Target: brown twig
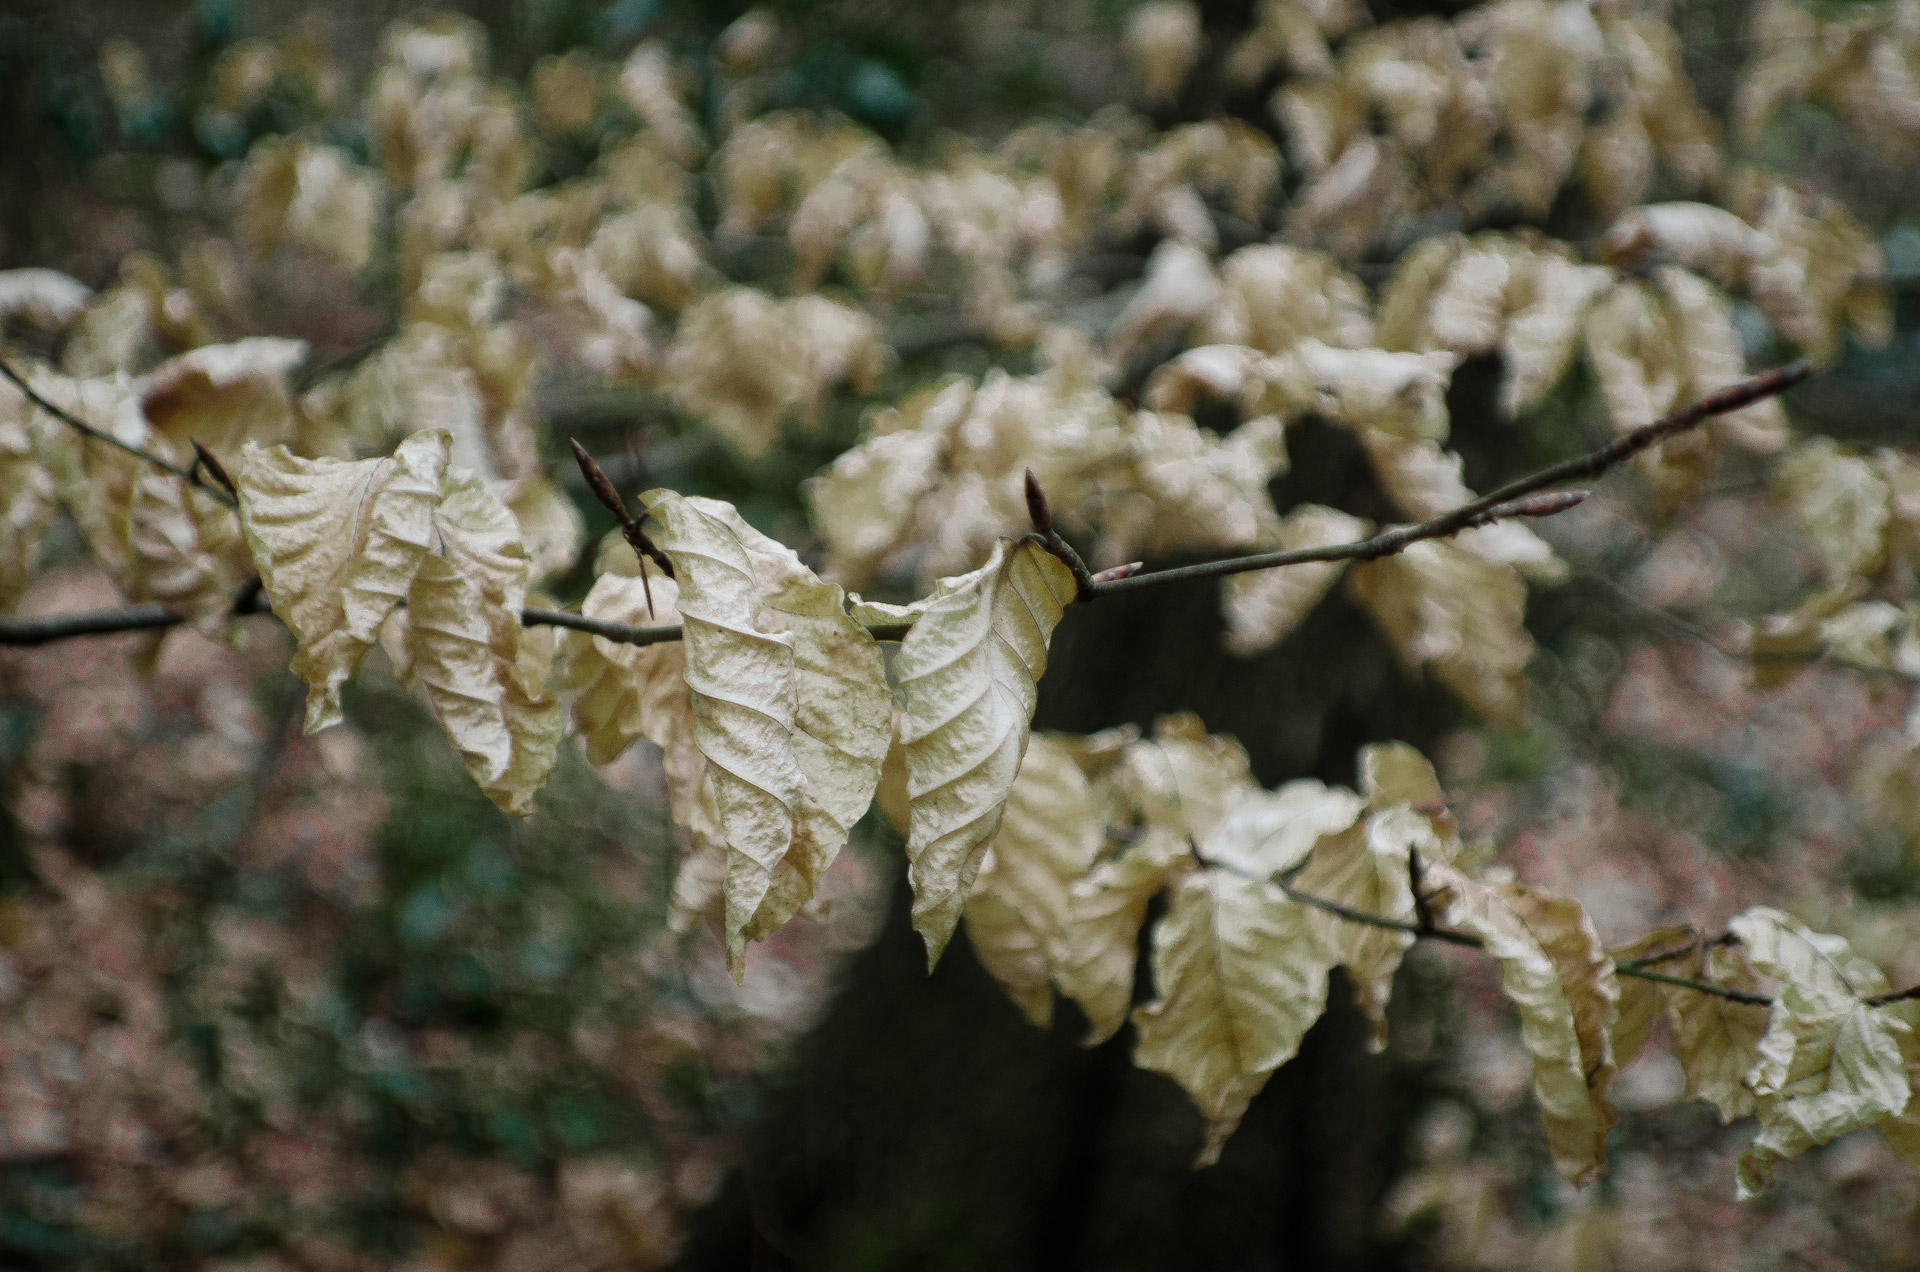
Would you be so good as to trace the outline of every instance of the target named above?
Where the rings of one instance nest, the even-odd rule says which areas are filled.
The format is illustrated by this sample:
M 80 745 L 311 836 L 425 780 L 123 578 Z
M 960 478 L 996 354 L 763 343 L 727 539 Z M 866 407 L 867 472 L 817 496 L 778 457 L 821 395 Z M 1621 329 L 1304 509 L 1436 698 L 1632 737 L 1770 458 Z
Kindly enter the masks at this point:
M 653 617 L 654 609 L 646 563 L 651 559 L 669 579 L 674 577 L 672 563 L 666 554 L 653 543 L 638 521 L 631 516 L 612 482 L 598 464 L 577 440 L 569 439 L 577 463 L 590 489 L 598 501 L 614 515 L 626 540 L 633 549 L 640 562 L 640 575 L 649 615 Z
M 1083 559 L 1058 533 L 1055 528 L 1044 492 L 1031 468 L 1025 470 L 1025 497 L 1033 528 L 1048 552 L 1067 565 L 1076 583 L 1076 601 L 1087 601 L 1093 597 L 1093 577 Z
M 1091 589 L 1095 598 L 1195 578 L 1212 578 L 1303 563 L 1349 560 L 1369 561 L 1396 554 L 1418 542 L 1445 537 L 1504 518 L 1548 516 L 1577 504 L 1584 494 L 1567 490 L 1545 499 L 1533 498 L 1549 487 L 1596 476 L 1642 451 L 1709 419 L 1779 393 L 1810 375 L 1812 363 L 1800 360 L 1728 386 L 1660 420 L 1633 430 L 1597 450 L 1519 479 L 1451 511 L 1421 523 L 1391 528 L 1367 539 L 1340 545 L 1233 557 L 1096 582 Z
M 238 506 L 235 497 L 199 476 L 199 461 L 191 468 L 183 468 L 159 455 L 122 440 L 110 433 L 91 424 L 52 402 L 38 392 L 5 359 L 0 359 L 0 376 L 10 381 L 36 406 L 88 438 L 109 445 L 155 466 L 206 492 L 229 508 Z
M 1419 922 L 1407 922 L 1369 913 L 1305 892 L 1279 881 L 1270 881 L 1291 899 L 1357 924 L 1410 934 L 1417 939 L 1429 939 L 1469 948 L 1484 949 L 1484 941 L 1474 934 L 1444 927 L 1423 928 Z M 1615 975 L 1656 982 L 1718 997 L 1736 1003 L 1758 1006 L 1772 1006 L 1772 997 L 1702 981 L 1653 971 L 1643 965 L 1647 959 L 1614 964 Z M 1870 1007 L 1910 999 L 1920 999 L 1920 984 L 1906 989 L 1862 999 Z

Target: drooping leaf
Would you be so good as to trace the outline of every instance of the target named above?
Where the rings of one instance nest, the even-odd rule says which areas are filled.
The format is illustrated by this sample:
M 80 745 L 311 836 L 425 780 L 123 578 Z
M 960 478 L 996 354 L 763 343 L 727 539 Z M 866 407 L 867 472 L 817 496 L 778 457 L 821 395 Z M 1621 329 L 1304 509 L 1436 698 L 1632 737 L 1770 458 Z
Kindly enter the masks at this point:
M 770 631 L 757 624 L 762 606 L 754 557 L 734 527 L 730 506 L 655 489 L 640 496 L 659 527 L 655 540 L 674 563 L 696 742 L 713 767 L 709 773 L 728 854 L 725 933 L 730 968 L 738 980 L 744 970 L 745 930 L 767 896 L 775 872 L 793 845 L 795 814 L 806 786 L 793 744 L 796 697 L 795 637 Z
M 1071 886 L 1068 919 L 1053 956 L 1054 976 L 1061 993 L 1077 1002 L 1090 1023 L 1083 1045 L 1094 1046 L 1107 1040 L 1125 1024 L 1131 1006 L 1138 958 L 1138 938 L 1150 899 L 1160 891 L 1173 868 L 1191 854 L 1187 841 L 1162 828 L 1148 828 L 1116 858 L 1102 863 Z
M 129 506 L 128 535 L 135 596 L 166 602 L 180 612 L 204 623 L 216 623 L 230 610 L 235 591 L 251 574 L 252 562 L 240 524 L 233 509 L 170 474 L 149 469 L 137 477 Z
M 1441 921 L 1480 937 L 1500 965 L 1503 988 L 1520 1013 L 1522 1039 L 1533 1060 L 1534 1086 L 1555 1164 L 1569 1181 L 1580 1187 L 1605 1173 L 1605 1138 L 1615 1118 L 1603 1095 L 1613 1068 L 1605 1037 L 1618 1007 L 1611 966 L 1577 903 L 1470 880 L 1446 865 L 1429 871 L 1430 882 L 1446 889 Z M 1516 903 L 1539 924 L 1538 930 L 1522 917 Z
M 295 635 L 297 647 L 291 667 L 309 686 L 306 727 L 309 733 L 340 721 L 339 687 L 355 672 L 388 613 L 407 595 L 415 573 L 428 551 L 451 439 L 444 431 L 432 430 L 408 437 L 390 458 L 352 462 L 298 459 L 283 446 L 246 449 L 237 477 L 241 522 L 273 611 Z
M 723 518 L 754 561 L 762 602 L 758 625 L 764 630 L 792 634 L 795 671 L 795 727 L 791 742 L 805 785 L 795 816 L 792 847 L 774 871 L 767 893 L 744 931 L 747 940 L 763 939 L 793 916 L 813 895 L 815 884 L 846 842 L 851 829 L 872 803 L 893 732 L 893 700 L 880 650 L 869 630 L 849 614 L 843 589 L 816 577 L 787 547 L 757 532 L 728 507 Z
M 1196 847 L 1202 860 L 1249 877 L 1266 879 L 1298 867 L 1321 836 L 1340 833 L 1353 825 L 1364 807 L 1358 796 L 1344 788 L 1329 787 L 1315 779 L 1296 779 L 1273 791 L 1251 789 L 1231 804 Z
M 1675 992 L 1667 996 L 1669 1027 L 1674 1053 L 1685 1075 L 1685 1095 L 1714 1104 L 1724 1123 L 1754 1112 L 1754 1100 L 1743 1080 L 1758 1060 L 1758 1045 L 1768 1025 L 1768 1008 L 1701 993 Z M 1712 945 L 1670 965 L 1671 974 L 1750 994 L 1758 994 L 1762 987 L 1738 946 Z
M 1293 883 L 1301 892 L 1390 920 L 1410 923 L 1414 916 L 1408 850 L 1420 851 L 1423 862 L 1443 859 L 1441 845 L 1426 818 L 1399 804 L 1371 813 L 1347 827 L 1319 839 Z M 1308 923 L 1329 962 L 1346 966 L 1360 1007 L 1372 1024 L 1370 1048 L 1378 1053 L 1386 1044 L 1386 1009 L 1395 972 L 1414 938 L 1410 933 L 1360 924 L 1317 909 L 1310 913 Z
M 1618 1014 L 1611 1034 L 1616 1067 L 1623 1070 L 1640 1054 L 1654 1022 L 1665 1009 L 1667 1000 L 1666 987 L 1655 981 L 1629 976 L 1622 972 L 1618 976 Z M 1661 955 L 1678 955 L 1681 959 L 1692 953 L 1698 942 L 1698 935 L 1688 927 L 1663 927 L 1627 945 L 1610 949 L 1607 953 L 1617 966 Z M 1650 965 L 1651 970 L 1671 975 L 1677 959 L 1663 959 Z
M 414 672 L 468 761 L 468 770 L 493 802 L 511 815 L 524 815 L 553 768 L 564 719 L 561 704 L 548 685 L 552 648 L 550 632 L 531 632 L 521 624 L 531 566 L 514 516 L 477 475 L 450 465 L 442 480 L 441 500 L 433 515 L 434 542 L 461 583 L 455 584 L 442 569 L 416 577 L 416 591 L 428 587 L 436 604 L 473 604 L 474 612 L 457 625 L 449 614 L 440 618 L 437 632 L 427 633 L 410 597 L 408 608 L 415 643 Z M 482 680 L 468 679 L 478 665 L 465 642 L 482 631 L 488 657 Z M 432 680 L 422 656 L 428 643 L 444 665 Z
M 1173 1077 L 1193 1097 L 1208 1125 L 1197 1165 L 1211 1164 L 1269 1074 L 1295 1055 L 1303 1036 L 1324 1010 L 1329 963 L 1311 933 L 1305 908 L 1289 900 L 1276 886 L 1215 868 L 1182 874 L 1172 882 L 1169 910 L 1154 929 L 1152 966 L 1157 997 L 1132 1015 L 1138 1034 L 1135 1064 Z
M 1031 540 L 998 544 L 987 563 L 970 574 L 942 580 L 902 644 L 892 667 L 905 705 L 900 734 L 907 770 L 910 802 L 909 875 L 915 891 L 913 922 L 927 942 L 930 964 L 938 959 L 961 915 L 982 858 L 998 829 L 1004 804 L 1024 754 L 1050 637 L 1076 590 L 1069 568 Z
M 1903 1113 L 1912 1097 L 1899 1036 L 1909 1028 L 1897 1013 L 1865 1004 L 1863 997 L 1886 991 L 1885 977 L 1875 965 L 1852 951 L 1842 937 L 1812 931 L 1777 910 L 1756 906 L 1732 918 L 1728 928 L 1739 937 L 1754 967 L 1777 983 L 1775 1003 L 1745 1083 L 1754 1096 L 1760 1128 L 1751 1147 L 1740 1157 L 1736 1192 L 1743 1200 L 1766 1190 L 1776 1163 L 1851 1131 Z
M 1228 809 L 1257 788 L 1245 750 L 1232 738 L 1207 734 L 1205 726 L 1193 713 L 1178 713 L 1156 719 L 1152 737 L 1134 741 L 1123 748 L 1113 781 L 1123 799 L 1147 826 L 1163 828 L 1188 841 L 1199 842 L 1210 836 Z
M 968 938 L 977 956 L 1034 1024 L 1045 1027 L 1052 1015 L 1051 979 L 1057 950 L 1068 926 L 1071 887 L 1090 870 L 1104 838 L 1091 787 L 1069 744 L 1045 733 L 1032 735 L 990 851 L 965 909 Z
M 1410 670 L 1430 665 L 1437 677 L 1478 712 L 1495 721 L 1514 722 L 1521 716 L 1526 694 L 1525 668 L 1532 655 L 1532 643 L 1523 625 L 1526 588 L 1512 567 L 1495 564 L 1448 542 L 1424 541 L 1413 545 L 1402 553 L 1358 566 L 1349 575 L 1349 584 Z

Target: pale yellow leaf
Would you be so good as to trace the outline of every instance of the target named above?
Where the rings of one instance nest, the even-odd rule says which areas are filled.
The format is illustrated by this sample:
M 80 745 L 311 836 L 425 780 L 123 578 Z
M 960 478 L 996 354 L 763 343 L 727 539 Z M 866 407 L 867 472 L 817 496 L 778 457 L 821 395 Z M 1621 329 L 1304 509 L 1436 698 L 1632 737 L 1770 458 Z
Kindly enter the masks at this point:
M 1578 264 L 1550 251 L 1535 254 L 1526 288 L 1508 319 L 1501 345 L 1504 369 L 1501 393 L 1501 405 L 1510 417 L 1538 403 L 1552 390 L 1573 363 L 1589 308 L 1597 296 L 1611 286 L 1614 275 L 1604 267 Z
M 580 554 L 585 534 L 585 524 L 577 506 L 545 475 L 534 475 L 511 482 L 502 497 L 515 518 L 530 559 L 530 582 L 535 583 L 572 568 Z
M 1062 994 L 1077 1003 L 1090 1023 L 1082 1045 L 1094 1046 L 1107 1040 L 1125 1024 L 1132 1001 L 1138 957 L 1138 937 L 1150 900 L 1160 891 L 1175 864 L 1190 857 L 1189 841 L 1162 828 L 1149 827 L 1117 857 L 1096 866 L 1091 873 L 1071 885 L 1067 920 L 1052 955 L 1053 975 Z
M 1148 262 L 1143 285 L 1130 299 L 1107 336 L 1106 355 L 1121 366 L 1153 342 L 1185 330 L 1209 314 L 1220 297 L 1221 285 L 1205 252 L 1189 244 L 1166 238 L 1155 248 Z
M 1674 408 L 1685 385 L 1685 372 L 1671 319 L 1650 284 L 1623 278 L 1593 303 L 1584 327 L 1587 355 L 1602 389 L 1615 430 L 1623 432 L 1657 420 Z
M 795 637 L 758 626 L 761 604 L 754 557 L 732 525 L 735 515 L 728 505 L 654 489 L 640 496 L 660 529 L 653 538 L 674 563 L 684 635 L 686 681 L 691 691 L 696 741 L 712 767 L 709 775 L 728 852 L 725 933 L 729 966 L 737 980 L 744 972 L 745 930 L 767 896 L 776 871 L 793 845 L 795 816 L 806 786 L 793 744 L 796 703 Z
M 1198 337 L 1204 344 L 1247 347 L 1269 354 L 1281 353 L 1309 337 L 1337 347 L 1363 347 L 1372 343 L 1373 325 L 1365 289 L 1328 254 L 1276 244 L 1256 244 L 1233 251 L 1220 262 L 1221 302 L 1201 319 Z
M 1631 976 L 1618 972 L 1618 1014 L 1611 1036 L 1616 1067 L 1624 1069 L 1640 1054 L 1655 1020 L 1664 1012 L 1667 1002 L 1667 988 L 1659 982 Z M 1607 954 L 1619 966 L 1650 958 L 1657 958 L 1647 969 L 1667 975 L 1679 975 L 1680 960 L 1690 956 L 1699 942 L 1698 935 L 1689 927 L 1667 927 L 1658 929 L 1630 944 L 1610 949 Z M 1657 956 L 1678 954 L 1678 958 L 1661 958 Z
M 1171 884 L 1169 909 L 1154 929 L 1152 967 L 1157 998 L 1132 1014 L 1138 1035 L 1135 1064 L 1171 1076 L 1190 1094 L 1206 1121 L 1207 1132 L 1197 1165 L 1211 1164 L 1268 1076 L 1295 1054 L 1304 1035 L 1324 1011 L 1329 965 L 1309 927 L 1306 908 L 1287 899 L 1276 886 L 1218 870 L 1200 870 L 1177 877 Z
M 0 613 L 11 613 L 33 578 L 44 536 L 59 508 L 55 481 L 36 453 L 34 411 L 24 395 L 10 382 L 0 382 Z
M 1665 300 L 1688 381 L 1682 397 L 1691 402 L 1745 378 L 1748 373 L 1743 345 L 1733 323 L 1732 302 L 1703 279 L 1678 268 L 1662 267 L 1654 276 Z M 1786 416 L 1777 397 L 1770 396 L 1748 406 L 1716 416 L 1710 425 L 1715 435 L 1729 438 L 1749 449 L 1765 453 L 1776 451 L 1786 444 L 1788 432 Z
M 1152 738 L 1133 741 L 1123 748 L 1112 781 L 1125 808 L 1150 828 L 1161 828 L 1186 841 L 1197 843 L 1209 837 L 1230 808 L 1257 789 L 1244 748 L 1231 737 L 1209 735 L 1200 719 L 1191 713 L 1178 713 L 1156 719 Z
M 1612 1076 L 1612 1060 L 1606 1049 L 1606 1031 L 1617 1008 L 1611 966 L 1583 914 L 1573 902 L 1550 901 L 1537 905 L 1518 897 L 1512 888 L 1495 888 L 1469 879 L 1447 866 L 1435 865 L 1427 875 L 1432 884 L 1446 889 L 1438 917 L 1447 925 L 1480 936 L 1487 952 L 1500 963 L 1503 989 L 1519 1011 L 1523 1043 L 1533 1058 L 1534 1086 L 1555 1164 L 1569 1181 L 1581 1187 L 1605 1173 L 1605 1139 L 1615 1117 L 1604 1099 L 1605 1081 Z M 1513 907 L 1516 901 L 1536 913 L 1542 928 L 1537 932 Z
M 70 276 L 55 270 L 38 268 L 25 268 L 0 271 L 0 331 L 17 321 L 51 334 L 61 333 L 84 312 L 93 295 L 92 290 Z
M 1605 1139 L 1617 1116 L 1606 1096 L 1618 1068 L 1612 1049 L 1612 1035 L 1617 1023 L 1619 992 L 1613 961 L 1602 944 L 1591 918 L 1577 900 L 1552 895 L 1515 882 L 1500 887 L 1502 899 L 1526 926 L 1555 967 L 1563 997 L 1571 1011 L 1590 1108 L 1592 1131 L 1574 1117 L 1561 1124 L 1557 1114 L 1548 1117 L 1549 1141 L 1564 1174 L 1578 1186 L 1605 1172 Z
M 1415 917 L 1408 854 L 1418 850 L 1423 863 L 1445 860 L 1444 849 L 1427 818 L 1397 804 L 1374 812 L 1318 839 L 1292 885 L 1301 892 L 1390 920 L 1409 922 Z M 1387 1042 L 1386 1009 L 1395 972 L 1414 938 L 1410 933 L 1356 923 L 1315 908 L 1309 912 L 1308 924 L 1329 962 L 1346 966 L 1360 1007 L 1371 1023 L 1370 1049 L 1379 1053 Z
M 511 815 L 524 815 L 553 768 L 564 721 L 562 706 L 547 685 L 554 644 L 551 629 L 527 630 L 520 622 L 528 588 L 529 560 L 514 516 L 477 475 L 450 465 L 442 478 L 441 499 L 432 516 L 435 546 L 480 598 L 479 619 L 485 626 L 493 688 L 483 693 L 478 687 L 461 685 L 498 703 L 499 725 L 508 739 L 505 762 L 496 773 L 489 758 L 483 763 L 469 758 L 468 769 L 491 800 Z M 417 616 L 412 618 L 416 644 L 423 638 Z M 417 648 L 412 662 L 420 678 L 420 655 Z M 456 590 L 439 580 L 450 596 Z
M 927 942 L 930 964 L 937 960 L 958 921 L 983 856 L 998 829 L 1006 799 L 1024 754 L 1050 638 L 1076 588 L 1068 568 L 1032 541 L 1002 542 L 980 570 L 939 582 L 926 609 L 902 643 L 892 667 L 905 709 L 900 731 L 910 792 L 909 876 L 915 890 L 913 921 Z
M 610 763 L 636 739 L 644 739 L 661 749 L 671 819 L 688 832 L 690 843 L 674 886 L 674 931 L 684 931 L 714 908 L 723 909 L 728 857 L 705 758 L 696 744 L 691 693 L 686 682 L 684 644 L 674 640 L 639 646 L 569 631 L 563 668 L 571 691 L 573 720 L 592 764 Z M 678 583 L 654 571 L 644 587 L 639 576 L 601 574 L 580 608 L 584 616 L 639 626 L 678 624 Z
M 133 591 L 141 598 L 161 601 L 212 629 L 230 612 L 235 592 L 251 574 L 254 566 L 236 512 L 202 490 L 191 488 L 173 475 L 149 469 L 136 478 L 128 512 L 128 540 L 133 571 Z
M 1295 779 L 1272 791 L 1249 789 L 1231 804 L 1206 836 L 1195 843 L 1200 860 L 1252 878 L 1267 879 L 1298 867 L 1321 836 L 1337 834 L 1351 827 L 1362 812 L 1363 802 L 1352 792 L 1340 787 L 1329 787 L 1315 779 Z
M 299 459 L 283 447 L 246 447 L 237 475 L 241 522 L 273 611 L 293 633 L 298 644 L 291 667 L 309 686 L 306 727 L 309 733 L 340 721 L 339 687 L 354 673 L 391 609 L 407 596 L 414 574 L 429 549 L 451 439 L 444 431 L 432 430 L 409 437 L 390 458 L 352 462 Z
M 308 355 L 305 341 L 258 337 L 227 344 L 202 346 L 161 364 L 139 382 L 143 410 L 154 431 L 182 445 L 194 439 L 229 459 L 248 441 L 268 445 L 289 440 L 295 425 L 289 375 Z
M 1861 1000 L 1888 987 L 1878 967 L 1852 951 L 1843 937 L 1811 931 L 1778 910 L 1756 906 L 1730 919 L 1729 930 L 1739 937 L 1754 968 L 1777 982 L 1776 998 L 1745 1085 L 1753 1092 L 1760 1129 L 1751 1147 L 1740 1158 L 1736 1192 L 1743 1200 L 1766 1190 L 1777 1162 L 1851 1131 L 1903 1113 L 1912 1097 L 1899 1036 L 1909 1027 L 1894 1011 L 1869 1006 Z
M 1130 10 L 1124 31 L 1124 42 L 1150 102 L 1166 105 L 1175 99 L 1202 48 L 1201 14 L 1190 0 L 1150 0 Z
M 1426 667 L 1473 708 L 1494 721 L 1514 722 L 1523 714 L 1526 696 L 1526 667 L 1534 648 L 1523 624 L 1526 588 L 1514 568 L 1489 562 L 1451 543 L 1427 541 L 1414 544 L 1402 553 L 1357 566 L 1349 574 L 1349 588 L 1384 631 L 1405 666 L 1411 670 Z
M 1742 1081 L 1758 1059 L 1758 1045 L 1768 1025 L 1767 1007 L 1733 1002 L 1715 995 L 1677 991 L 1668 995 L 1668 1022 L 1674 1053 L 1685 1075 L 1685 1095 L 1712 1103 L 1725 1123 L 1754 1112 L 1753 1096 Z M 1760 993 L 1761 986 L 1738 946 L 1714 945 L 1666 967 L 1672 974 L 1747 993 Z
M 1052 1018 L 1051 978 L 1055 954 L 1068 928 L 1071 886 L 1091 869 L 1104 837 L 1090 786 L 1069 741 L 1042 732 L 1032 735 L 992 847 L 964 909 L 969 941 L 978 957 L 1032 1023 L 1044 1027 Z
M 806 357 L 802 334 L 778 300 L 752 288 L 737 287 L 703 298 L 685 312 L 668 358 L 665 387 L 669 396 L 689 415 L 711 426 L 740 454 L 749 459 L 763 455 L 774 442 L 785 414 L 803 400 L 807 390 Z
M 1828 437 L 1813 437 L 1790 452 L 1775 470 L 1772 497 L 1787 508 L 1818 551 L 1832 585 L 1874 572 L 1884 557 L 1890 520 L 1891 487 L 1869 459 L 1852 453 Z
M 1249 657 L 1273 646 L 1293 631 L 1339 579 L 1347 564 L 1339 561 L 1309 563 L 1231 575 L 1223 584 L 1223 609 L 1227 622 L 1226 647 L 1238 656 Z M 1329 508 L 1313 504 L 1299 506 L 1283 517 L 1271 550 L 1292 551 L 1358 541 L 1372 532 L 1372 523 Z
M 792 847 L 775 869 L 765 897 L 744 930 L 746 940 L 764 939 L 811 900 L 817 880 L 838 855 L 853 826 L 871 805 L 893 734 L 893 699 L 879 646 L 865 627 L 847 612 L 845 595 L 838 585 L 821 581 L 785 546 L 757 532 L 726 505 L 716 505 L 706 511 L 726 526 L 746 549 L 755 568 L 762 603 L 757 625 L 764 631 L 792 634 L 795 675 L 795 709 L 792 747 L 806 786 L 795 810 Z

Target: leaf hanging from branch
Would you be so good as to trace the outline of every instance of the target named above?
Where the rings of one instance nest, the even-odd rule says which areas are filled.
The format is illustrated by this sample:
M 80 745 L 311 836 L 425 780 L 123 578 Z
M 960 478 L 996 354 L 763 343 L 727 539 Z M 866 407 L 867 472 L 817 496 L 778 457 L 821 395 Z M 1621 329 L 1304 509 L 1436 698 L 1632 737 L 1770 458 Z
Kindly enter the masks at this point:
M 905 709 L 900 734 L 908 777 L 910 821 L 907 848 L 915 897 L 912 919 L 928 945 L 929 965 L 937 961 L 958 922 L 983 857 L 996 832 L 1025 750 L 1051 634 L 1077 589 L 1070 569 L 1032 540 L 1002 541 L 986 564 L 969 574 L 941 580 L 901 646 L 893 667 Z

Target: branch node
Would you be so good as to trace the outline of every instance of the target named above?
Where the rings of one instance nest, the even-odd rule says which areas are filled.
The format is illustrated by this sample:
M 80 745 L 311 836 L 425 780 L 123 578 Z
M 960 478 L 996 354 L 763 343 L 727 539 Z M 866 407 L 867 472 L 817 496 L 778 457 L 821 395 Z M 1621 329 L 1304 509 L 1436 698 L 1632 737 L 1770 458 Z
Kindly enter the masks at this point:
M 640 560 L 640 575 L 650 618 L 655 615 L 646 563 L 650 560 L 669 578 L 675 577 L 671 561 L 646 534 L 639 521 L 632 517 L 610 479 L 577 439 L 570 439 L 574 457 L 590 489 L 597 499 L 616 519 L 625 538 Z
M 1094 578 L 1082 558 L 1057 532 L 1045 494 L 1032 469 L 1025 470 L 1024 486 L 1026 501 L 1035 536 L 1045 549 L 1068 567 L 1076 581 L 1076 601 L 1089 601 L 1094 597 Z

